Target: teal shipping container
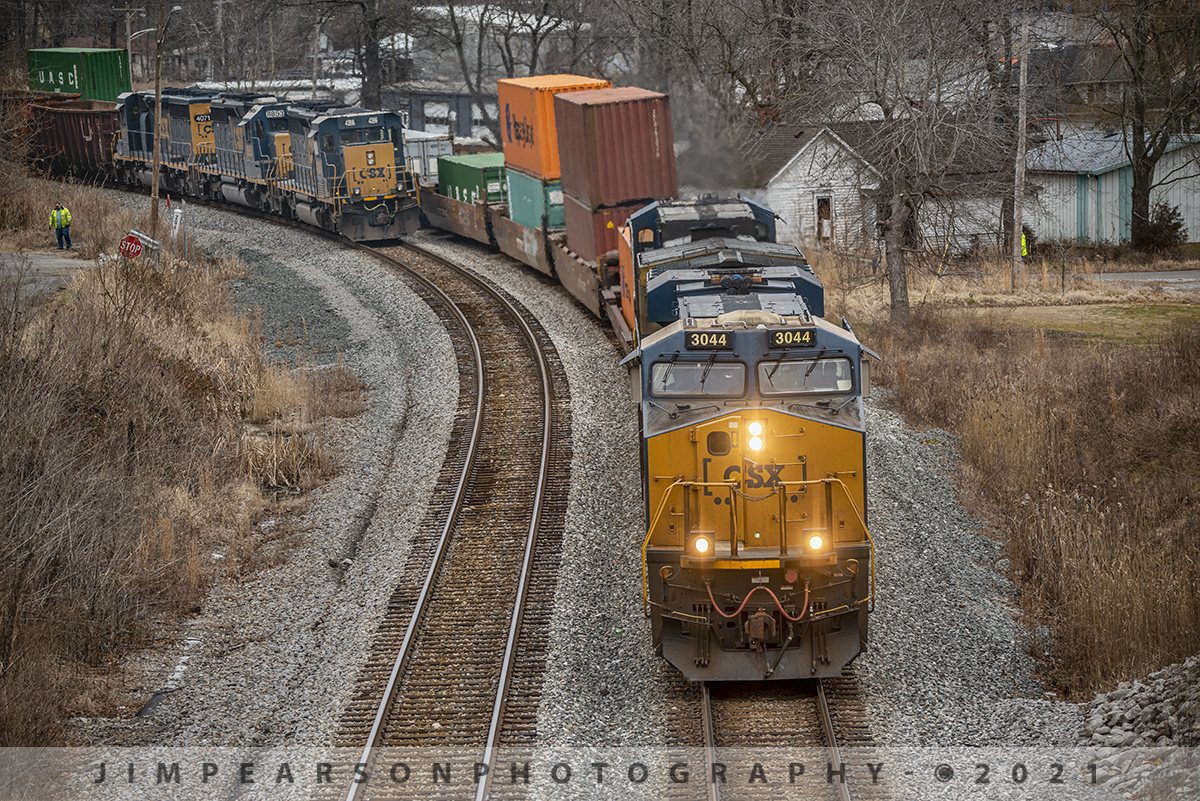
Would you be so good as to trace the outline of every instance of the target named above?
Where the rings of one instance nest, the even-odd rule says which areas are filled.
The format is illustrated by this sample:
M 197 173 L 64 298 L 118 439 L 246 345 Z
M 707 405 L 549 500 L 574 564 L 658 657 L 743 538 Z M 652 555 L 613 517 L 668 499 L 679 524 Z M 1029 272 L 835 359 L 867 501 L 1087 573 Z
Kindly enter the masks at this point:
M 503 152 L 439 157 L 437 161 L 438 193 L 462 202 L 471 203 L 485 202 L 490 203 L 505 202 L 507 195 Z
M 111 102 L 116 102 L 121 94 L 131 91 L 128 54 L 125 49 L 69 48 L 51 48 L 26 51 L 30 90 L 81 94 L 83 99 Z
M 559 179 L 543 180 L 510 167 L 507 172 L 509 210 L 509 218 L 514 222 L 529 228 L 541 228 L 545 216 L 548 229 L 560 229 L 565 227 L 565 215 L 563 201 L 563 195 Z

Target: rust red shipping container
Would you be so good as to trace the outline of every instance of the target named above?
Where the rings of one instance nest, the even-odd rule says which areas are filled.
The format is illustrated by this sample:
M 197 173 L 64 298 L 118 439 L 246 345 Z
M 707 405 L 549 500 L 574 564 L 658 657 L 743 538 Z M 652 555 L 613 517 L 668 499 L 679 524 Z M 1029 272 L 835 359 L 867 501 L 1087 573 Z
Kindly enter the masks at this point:
M 623 87 L 556 94 L 554 101 L 554 115 L 557 127 L 562 189 L 565 194 L 594 209 L 624 205 L 637 201 L 649 201 L 674 198 L 678 192 L 669 101 L 666 95 L 635 87 Z
M 620 230 L 631 214 L 646 205 L 644 201 L 639 200 L 635 202 L 607 208 L 593 208 L 568 195 L 564 195 L 564 213 L 569 248 L 585 261 L 597 262 L 607 252 L 617 250 Z

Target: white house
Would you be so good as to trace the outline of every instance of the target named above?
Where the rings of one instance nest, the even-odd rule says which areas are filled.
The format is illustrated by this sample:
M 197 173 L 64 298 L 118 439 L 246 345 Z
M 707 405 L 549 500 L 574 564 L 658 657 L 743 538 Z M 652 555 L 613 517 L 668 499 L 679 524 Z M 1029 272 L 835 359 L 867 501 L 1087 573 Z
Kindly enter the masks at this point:
M 1123 137 L 1119 131 L 1093 131 L 1049 142 L 1027 155 L 1027 179 L 1037 187 L 1037 201 L 1026 208 L 1025 218 L 1040 240 L 1085 244 L 1115 244 L 1129 240 L 1131 231 L 1133 174 Z M 1155 173 L 1155 185 L 1151 190 L 1151 206 L 1161 200 L 1179 209 L 1185 221 L 1187 242 L 1200 240 L 1200 136 L 1173 142 L 1158 164 Z
M 757 196 L 780 216 L 778 238 L 804 246 L 831 247 L 844 251 L 877 252 L 881 247 L 877 222 L 882 210 L 877 196 L 882 176 L 864 155 L 870 138 L 877 132 L 877 123 L 863 122 L 795 127 L 777 124 L 757 133 L 746 153 L 756 175 Z M 969 187 L 971 176 L 953 178 L 964 190 L 944 199 L 926 199 L 920 208 L 915 246 L 939 255 L 956 255 L 982 248 L 993 248 L 998 244 L 1002 199 L 994 194 L 982 194 Z
M 767 181 L 767 203 L 782 219 L 779 226 L 780 238 L 814 242 L 823 247 L 829 245 L 845 250 L 859 250 L 874 240 L 875 203 L 869 195 L 879 187 L 879 173 L 860 156 L 851 144 L 828 127 L 823 127 L 813 133 L 794 156 Z

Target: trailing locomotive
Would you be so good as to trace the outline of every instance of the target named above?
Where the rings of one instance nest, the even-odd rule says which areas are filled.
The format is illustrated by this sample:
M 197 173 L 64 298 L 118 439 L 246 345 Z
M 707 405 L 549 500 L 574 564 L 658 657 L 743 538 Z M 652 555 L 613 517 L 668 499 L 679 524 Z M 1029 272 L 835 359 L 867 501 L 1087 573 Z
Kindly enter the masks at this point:
M 336 232 L 356 241 L 381 241 L 413 234 L 420 221 L 415 184 L 404 160 L 402 118 L 394 112 L 335 107 L 327 101 L 285 102 L 256 93 L 215 93 L 203 89 L 163 89 L 162 116 L 157 128 L 163 138 L 160 150 L 160 184 L 166 191 L 238 203 Z M 121 94 L 116 107 L 118 126 L 113 158 L 117 179 L 130 184 L 150 185 L 155 131 L 153 91 Z

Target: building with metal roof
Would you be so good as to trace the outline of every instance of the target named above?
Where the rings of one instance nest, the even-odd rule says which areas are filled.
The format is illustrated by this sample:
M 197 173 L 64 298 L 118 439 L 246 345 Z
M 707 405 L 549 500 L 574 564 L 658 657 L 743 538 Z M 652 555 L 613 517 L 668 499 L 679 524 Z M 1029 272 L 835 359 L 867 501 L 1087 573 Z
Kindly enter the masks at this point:
M 1026 208 L 1025 219 L 1040 240 L 1095 245 L 1129 242 L 1131 232 L 1133 171 L 1121 131 L 1092 131 L 1048 142 L 1026 155 L 1027 178 L 1036 188 L 1037 200 Z M 1161 201 L 1178 208 L 1184 219 L 1188 241 L 1200 241 L 1200 136 L 1179 137 L 1170 146 L 1155 169 L 1155 186 L 1151 191 L 1151 205 Z

